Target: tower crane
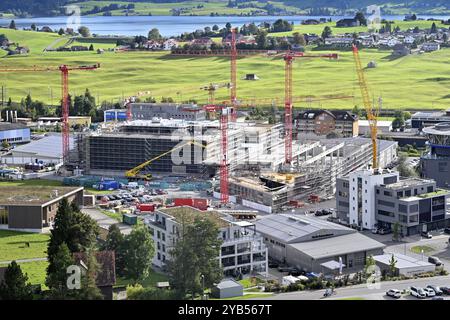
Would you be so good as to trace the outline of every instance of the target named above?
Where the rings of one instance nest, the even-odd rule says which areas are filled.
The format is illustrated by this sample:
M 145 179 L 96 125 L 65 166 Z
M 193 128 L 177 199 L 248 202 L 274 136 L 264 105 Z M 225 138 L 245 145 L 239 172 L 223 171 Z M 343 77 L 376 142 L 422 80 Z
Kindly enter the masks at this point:
M 62 152 L 63 156 L 63 163 L 66 164 L 68 160 L 69 152 L 69 141 L 70 131 L 68 119 L 69 117 L 69 102 L 68 98 L 69 92 L 69 72 L 81 70 L 85 71 L 90 70 L 94 70 L 100 68 L 100 64 L 93 65 L 71 66 L 66 65 L 62 65 L 58 67 L 40 67 L 36 66 L 28 68 L 0 68 L 0 72 L 4 73 L 27 72 L 50 72 L 59 71 L 61 74 L 62 104 L 62 136 L 63 142 L 62 144 L 63 148 Z
M 368 87 L 364 72 L 362 66 L 359 54 L 359 51 L 356 45 L 353 45 L 353 54 L 356 67 L 356 71 L 358 76 L 358 80 L 361 91 L 364 106 L 366 111 L 370 129 L 372 146 L 372 167 L 374 170 L 378 169 L 377 142 L 377 122 L 380 110 L 381 104 L 377 106 L 371 103 L 370 98 Z
M 215 103 L 215 93 L 218 89 L 222 88 L 226 88 L 230 89 L 232 87 L 231 83 L 210 83 L 209 85 L 203 86 L 200 89 L 208 92 L 208 104 L 212 105 L 213 104 Z
M 295 52 L 289 51 L 284 55 L 285 67 L 285 132 L 285 163 L 289 165 L 292 161 L 292 140 L 293 124 L 292 120 L 293 94 L 293 63 L 296 58 L 321 58 L 338 59 L 338 54 L 322 54 L 316 55 L 306 54 L 302 52 Z

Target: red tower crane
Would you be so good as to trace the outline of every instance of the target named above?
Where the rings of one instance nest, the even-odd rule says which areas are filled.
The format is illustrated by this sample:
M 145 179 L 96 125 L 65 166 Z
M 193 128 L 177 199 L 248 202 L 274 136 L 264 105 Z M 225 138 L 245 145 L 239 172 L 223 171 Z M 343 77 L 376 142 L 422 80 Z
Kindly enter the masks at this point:
M 289 165 L 292 161 L 292 137 L 293 125 L 292 118 L 293 96 L 293 61 L 297 58 L 322 58 L 337 59 L 339 54 L 320 54 L 316 55 L 306 54 L 302 52 L 295 52 L 289 51 L 284 55 L 285 65 L 285 132 L 285 163 Z
M 99 68 L 101 64 L 94 64 L 96 65 L 76 66 L 72 66 L 62 65 L 58 67 L 42 67 L 20 68 L 6 68 L 0 69 L 0 72 L 46 72 L 57 71 L 61 72 L 62 103 L 62 117 L 63 123 L 62 128 L 63 150 L 63 163 L 66 164 L 68 159 L 69 151 L 69 134 L 70 134 L 68 117 L 69 119 L 69 103 L 68 99 L 69 91 L 69 71 L 82 70 L 93 70 Z
M 208 112 L 213 112 L 220 111 L 220 129 L 221 135 L 220 139 L 221 143 L 221 149 L 220 172 L 220 188 L 221 202 L 226 205 L 229 201 L 229 187 L 228 180 L 229 176 L 228 157 L 228 129 L 229 117 L 234 115 L 233 108 L 225 106 L 217 105 L 207 105 L 203 108 Z

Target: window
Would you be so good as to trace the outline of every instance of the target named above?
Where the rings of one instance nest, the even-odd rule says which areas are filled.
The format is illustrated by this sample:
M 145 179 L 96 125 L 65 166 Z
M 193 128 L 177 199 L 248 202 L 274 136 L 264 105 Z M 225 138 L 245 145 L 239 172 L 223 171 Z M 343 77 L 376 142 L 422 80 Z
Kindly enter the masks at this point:
M 160 239 L 161 235 L 160 231 L 157 231 L 157 238 Z
M 411 197 L 411 190 L 406 190 L 405 193 L 406 198 L 407 197 Z
M 428 193 L 433 192 L 433 186 L 429 186 L 428 185 L 427 190 Z
M 403 223 L 407 223 L 408 219 L 409 218 L 405 215 L 399 215 L 399 222 Z
M 399 198 L 403 197 L 403 191 L 399 191 L 398 193 L 397 191 L 397 197 Z
M 161 260 L 161 255 L 158 251 L 157 255 L 157 259 L 160 260 Z
M 383 216 L 394 217 L 395 217 L 395 214 L 391 212 L 389 212 L 382 210 L 378 210 L 378 214 Z
M 160 250 L 161 250 L 161 247 L 160 242 L 157 242 L 157 249 Z
M 409 210 L 409 212 L 418 212 L 419 206 L 416 204 L 412 205 L 410 205 Z
M 386 191 L 386 190 L 382 193 L 386 196 L 392 196 L 392 193 L 390 191 Z
M 412 223 L 417 223 L 418 221 L 418 217 L 420 216 L 416 215 L 411 216 L 409 218 L 409 222 Z
M 162 233 L 162 241 L 165 241 L 165 233 Z
M 399 210 L 399 212 L 406 213 L 407 213 L 407 206 L 402 204 L 399 204 L 398 208 Z
M 394 208 L 395 206 L 396 205 L 392 202 L 390 202 L 382 200 L 378 200 L 378 204 L 381 205 L 390 207 Z
M 165 252 L 166 251 L 165 248 L 166 248 L 164 243 L 163 245 L 162 243 L 162 251 Z

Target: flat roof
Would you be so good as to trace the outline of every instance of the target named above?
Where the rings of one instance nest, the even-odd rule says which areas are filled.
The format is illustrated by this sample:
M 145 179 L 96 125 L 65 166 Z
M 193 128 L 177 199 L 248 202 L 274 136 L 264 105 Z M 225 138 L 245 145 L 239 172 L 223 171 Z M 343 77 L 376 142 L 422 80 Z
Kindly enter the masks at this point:
M 429 263 L 430 262 L 420 260 L 416 258 L 397 253 L 388 253 L 381 255 L 373 256 L 374 260 L 383 264 L 388 265 L 390 264 L 390 261 L 392 257 L 393 254 L 395 256 L 394 257 L 397 261 L 396 266 L 398 269 L 407 268 L 419 267 L 424 266 L 433 266 L 433 264 Z
M 16 153 L 26 153 L 33 157 L 38 158 L 42 157 L 47 158 L 62 158 L 62 137 L 59 133 L 58 135 L 48 135 L 41 139 L 37 140 L 33 140 L 29 143 L 19 146 L 12 150 L 13 155 Z M 70 149 L 73 149 L 74 145 L 74 138 L 70 135 L 69 142 Z
M 388 127 L 392 126 L 392 121 L 383 120 L 379 120 L 378 122 L 377 120 L 377 127 Z M 358 126 L 369 126 L 369 121 L 367 120 L 359 120 Z
M 55 201 L 62 198 L 66 195 L 73 192 L 84 189 L 82 187 L 51 186 L 13 186 L 15 187 L 7 186 L 0 186 L 0 205 L 43 205 L 51 201 Z M 55 196 L 54 190 L 58 190 L 58 196 Z
M 0 131 L 15 130 L 20 129 L 24 129 L 29 128 L 25 125 L 20 123 L 18 123 L 0 122 Z
M 381 249 L 385 247 L 385 245 L 368 237 L 358 232 L 353 233 L 320 240 L 289 244 L 287 245 L 309 256 L 314 259 L 320 259 L 330 257 L 334 257 L 347 254 L 377 249 Z
M 193 223 L 196 218 L 206 218 L 215 223 L 219 228 L 223 228 L 231 226 L 231 222 L 226 220 L 225 221 L 225 216 L 216 211 L 210 210 L 206 211 L 202 211 L 192 207 L 185 206 L 183 207 L 179 207 L 159 209 L 158 211 L 166 214 L 172 216 L 179 224 L 182 220 L 186 223 Z
M 406 178 L 408 179 L 403 179 L 397 182 L 385 185 L 381 185 L 385 188 L 394 190 L 404 188 L 420 186 L 425 184 L 434 183 L 434 182 L 435 181 L 431 180 L 416 178 Z
M 256 231 L 277 239 L 285 243 L 292 243 L 306 240 L 304 238 L 314 233 L 321 234 L 319 233 L 328 234 L 334 231 L 335 236 L 331 239 L 336 239 L 337 234 L 353 233 L 357 232 L 350 228 L 324 220 L 303 215 L 275 214 L 277 215 L 267 215 L 256 221 Z M 312 241 L 308 239 L 311 242 L 317 243 L 317 240 Z

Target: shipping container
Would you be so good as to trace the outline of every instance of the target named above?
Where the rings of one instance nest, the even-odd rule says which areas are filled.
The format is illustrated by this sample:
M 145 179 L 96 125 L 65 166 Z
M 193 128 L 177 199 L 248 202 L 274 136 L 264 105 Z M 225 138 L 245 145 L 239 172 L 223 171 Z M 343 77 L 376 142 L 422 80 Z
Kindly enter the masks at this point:
M 137 216 L 130 215 L 128 214 L 124 214 L 123 217 L 123 223 L 130 225 L 136 225 L 137 223 Z
M 174 201 L 174 205 L 175 207 L 180 206 L 189 206 L 202 210 L 207 210 L 209 204 L 207 199 L 195 198 L 175 198 Z
M 154 212 L 155 210 L 155 204 L 148 204 L 142 203 L 144 204 L 140 204 L 136 207 L 142 212 Z

